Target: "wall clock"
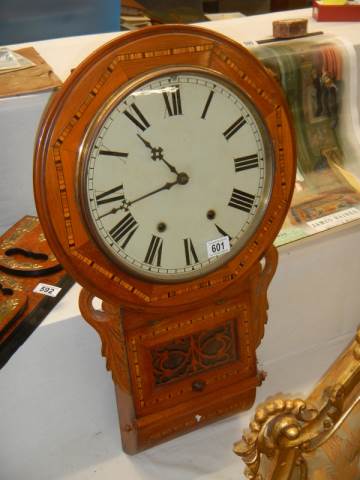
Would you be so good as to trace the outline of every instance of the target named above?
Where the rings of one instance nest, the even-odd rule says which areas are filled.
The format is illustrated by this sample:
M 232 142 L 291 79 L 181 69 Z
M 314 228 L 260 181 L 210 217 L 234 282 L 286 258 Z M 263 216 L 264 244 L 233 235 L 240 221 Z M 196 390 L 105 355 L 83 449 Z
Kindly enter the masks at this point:
M 96 51 L 76 69 L 49 105 L 40 127 L 35 158 L 35 194 L 39 216 L 51 247 L 67 270 L 84 287 L 80 296 L 80 306 L 83 316 L 100 334 L 104 354 L 115 383 L 124 451 L 133 453 L 233 413 L 250 407 L 263 377 L 256 367 L 256 348 L 262 338 L 267 306 L 266 290 L 276 267 L 276 252 L 272 245 L 286 214 L 293 190 L 295 167 L 294 138 L 287 106 L 279 86 L 260 63 L 245 49 L 221 35 L 198 27 L 173 25 L 153 27 L 122 35 Z M 101 311 L 93 307 L 94 295 L 103 300 Z

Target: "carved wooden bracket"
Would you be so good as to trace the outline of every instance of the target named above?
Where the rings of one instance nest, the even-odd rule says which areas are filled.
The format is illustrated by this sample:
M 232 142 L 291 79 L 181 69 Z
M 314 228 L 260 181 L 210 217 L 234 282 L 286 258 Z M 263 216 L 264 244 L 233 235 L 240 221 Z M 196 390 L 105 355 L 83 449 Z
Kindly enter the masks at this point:
M 278 262 L 278 250 L 272 245 L 266 252 L 263 258 L 263 261 L 259 263 L 260 270 L 257 275 L 252 277 L 250 280 L 253 285 L 252 293 L 254 309 L 254 321 L 255 323 L 254 328 L 256 343 L 256 347 L 258 347 L 264 335 L 264 327 L 267 321 L 268 302 L 267 295 L 268 287 L 275 273 Z
M 79 305 L 81 313 L 84 318 L 89 324 L 93 326 L 100 336 L 102 344 L 102 354 L 106 359 L 106 366 L 107 370 L 111 371 L 114 382 L 126 391 L 130 392 L 130 383 L 126 352 L 126 348 L 121 320 L 121 312 L 119 307 L 103 302 L 101 311 L 94 308 L 93 303 L 95 296 L 85 289 L 82 289 L 79 298 Z

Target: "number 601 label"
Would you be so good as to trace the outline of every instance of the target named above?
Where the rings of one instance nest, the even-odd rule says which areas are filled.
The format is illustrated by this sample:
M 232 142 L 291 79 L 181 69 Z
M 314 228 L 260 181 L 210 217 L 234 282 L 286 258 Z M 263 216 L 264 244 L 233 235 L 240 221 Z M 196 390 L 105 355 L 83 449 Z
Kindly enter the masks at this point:
M 230 251 L 230 244 L 228 235 L 215 240 L 209 241 L 207 243 L 207 248 L 208 258 L 209 258 L 223 254 Z

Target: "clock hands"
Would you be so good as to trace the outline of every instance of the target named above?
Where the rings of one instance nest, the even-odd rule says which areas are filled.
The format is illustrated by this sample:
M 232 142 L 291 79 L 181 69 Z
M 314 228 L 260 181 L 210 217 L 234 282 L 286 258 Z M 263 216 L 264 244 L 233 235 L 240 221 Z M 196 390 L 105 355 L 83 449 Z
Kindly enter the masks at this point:
M 182 172 L 177 174 L 176 180 L 172 182 L 167 182 L 162 186 L 131 201 L 123 200 L 121 205 L 119 207 L 113 208 L 98 217 L 100 219 L 109 215 L 117 213 L 119 210 L 123 210 L 127 211 L 130 206 L 142 200 L 151 196 L 164 190 L 170 190 L 173 186 L 178 184 L 180 185 L 184 185 L 188 183 L 189 179 L 188 175 L 184 172 Z
M 101 219 L 111 214 L 115 214 L 116 213 L 120 210 L 125 210 L 125 212 L 128 208 L 127 207 L 128 204 L 127 203 L 123 201 L 122 205 L 116 208 L 113 208 L 105 213 L 101 215 L 99 215 L 99 219 Z
M 169 190 L 175 185 L 179 183 L 177 179 L 176 181 L 172 182 L 168 182 L 163 185 L 163 186 L 152 191 L 139 197 L 132 201 L 127 203 L 129 206 L 132 205 L 137 202 L 155 194 L 161 191 L 165 190 Z
M 142 141 L 145 145 L 145 146 L 153 151 L 152 157 L 155 161 L 157 159 L 156 156 L 158 155 L 162 157 L 162 153 L 163 149 L 161 147 L 157 148 L 153 147 L 152 146 L 149 141 L 148 141 L 142 137 L 138 132 L 137 135 Z
M 128 211 L 129 207 L 138 202 L 142 200 L 158 193 L 164 190 L 169 190 L 175 185 L 183 185 L 187 184 L 189 180 L 189 176 L 184 172 L 179 173 L 175 167 L 165 160 L 162 147 L 153 147 L 150 142 L 143 137 L 137 132 L 137 135 L 147 148 L 151 150 L 151 157 L 153 161 L 159 160 L 166 164 L 170 171 L 176 175 L 176 180 L 172 182 L 166 182 L 163 186 L 158 188 L 131 201 L 128 201 L 124 198 L 119 206 L 111 209 L 99 216 L 99 219 L 103 218 L 109 215 L 115 214 L 120 210 Z M 102 149 L 100 153 L 105 155 L 124 156 L 126 155 L 121 153 L 110 151 L 112 152 L 108 152 Z
M 145 146 L 151 150 L 151 156 L 152 160 L 157 161 L 155 160 L 160 160 L 166 164 L 172 173 L 174 173 L 178 176 L 178 173 L 175 167 L 165 160 L 163 153 L 163 148 L 161 147 L 153 147 L 150 142 L 145 139 L 138 133 L 137 135 L 144 144 Z

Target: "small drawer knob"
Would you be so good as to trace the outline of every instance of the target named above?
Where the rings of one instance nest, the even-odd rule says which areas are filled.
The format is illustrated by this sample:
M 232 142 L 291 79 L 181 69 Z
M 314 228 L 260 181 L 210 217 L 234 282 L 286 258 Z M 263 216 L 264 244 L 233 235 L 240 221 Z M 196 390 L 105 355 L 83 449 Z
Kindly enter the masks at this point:
M 198 392 L 200 392 L 204 390 L 206 384 L 205 381 L 201 380 L 197 380 L 192 383 L 192 390 Z

